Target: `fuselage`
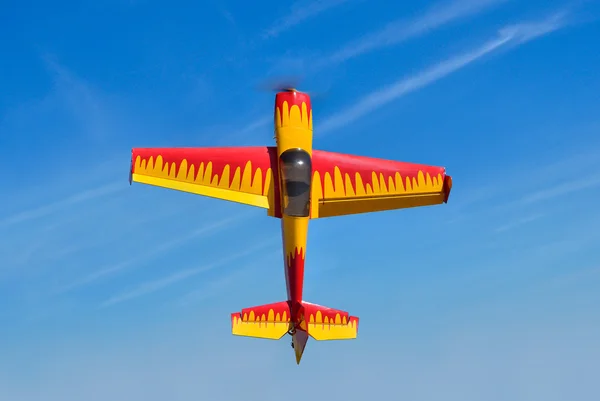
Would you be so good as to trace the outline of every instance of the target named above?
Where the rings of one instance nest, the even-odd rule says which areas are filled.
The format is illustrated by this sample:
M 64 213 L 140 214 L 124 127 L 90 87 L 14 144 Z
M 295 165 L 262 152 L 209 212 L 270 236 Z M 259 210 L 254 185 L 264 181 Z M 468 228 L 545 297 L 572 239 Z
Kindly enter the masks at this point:
M 292 323 L 294 327 L 293 332 L 302 325 L 301 303 L 303 295 L 304 264 L 306 253 L 308 226 L 310 215 L 310 200 L 312 177 L 312 114 L 310 98 L 307 94 L 293 90 L 276 94 L 274 115 L 275 135 L 279 165 L 279 174 L 282 240 L 283 244 L 285 274 L 288 298 L 290 304 Z

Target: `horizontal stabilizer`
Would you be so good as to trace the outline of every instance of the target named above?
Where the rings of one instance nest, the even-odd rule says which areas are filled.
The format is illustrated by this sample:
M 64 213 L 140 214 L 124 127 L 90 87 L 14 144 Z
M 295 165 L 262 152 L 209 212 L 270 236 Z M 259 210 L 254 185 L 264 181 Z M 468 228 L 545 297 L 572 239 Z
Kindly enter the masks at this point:
M 276 303 L 268 304 L 243 309 L 241 313 L 231 313 L 232 329 L 232 335 L 279 340 L 288 332 L 290 323 L 290 311 L 288 302 L 280 302 Z
M 306 302 L 302 302 L 307 330 L 308 334 L 314 339 L 319 341 L 326 340 L 336 340 L 353 339 L 357 338 L 359 317 L 349 316 L 348 312 L 313 304 Z

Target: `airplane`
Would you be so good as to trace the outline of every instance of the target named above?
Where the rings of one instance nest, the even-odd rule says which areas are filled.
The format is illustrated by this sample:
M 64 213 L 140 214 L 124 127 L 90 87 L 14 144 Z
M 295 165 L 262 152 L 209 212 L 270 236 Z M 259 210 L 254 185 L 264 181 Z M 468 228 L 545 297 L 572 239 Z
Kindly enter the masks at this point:
M 276 146 L 214 147 L 188 148 L 132 148 L 130 183 L 134 182 L 186 192 L 266 209 L 267 215 L 281 220 L 281 225 L 287 300 L 269 304 L 245 308 L 231 315 L 232 335 L 278 340 L 287 334 L 291 336 L 291 345 L 294 350 L 297 364 L 301 361 L 309 336 L 318 341 L 357 339 L 359 318 L 344 311 L 307 302 L 303 298 L 303 288 L 308 226 L 311 219 L 434 205 L 447 203 L 452 186 L 452 178 L 440 167 L 345 154 L 313 149 L 313 116 L 310 96 L 295 89 L 281 89 L 275 96 L 274 125 Z

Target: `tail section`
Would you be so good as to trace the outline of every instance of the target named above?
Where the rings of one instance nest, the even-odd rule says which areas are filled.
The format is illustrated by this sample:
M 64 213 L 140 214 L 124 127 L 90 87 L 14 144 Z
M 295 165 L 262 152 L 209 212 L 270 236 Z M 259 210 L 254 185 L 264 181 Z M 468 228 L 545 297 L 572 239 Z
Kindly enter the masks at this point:
M 359 317 L 350 316 L 347 312 L 310 303 L 304 301 L 300 303 L 294 303 L 290 309 L 291 302 L 281 302 L 246 308 L 239 313 L 231 313 L 232 329 L 232 334 L 242 336 L 276 340 L 281 339 L 285 334 L 289 334 L 293 337 L 291 344 L 294 349 L 297 363 L 299 364 L 306 346 L 309 336 L 318 341 L 329 340 L 344 340 L 357 338 Z
M 290 325 L 290 310 L 288 302 L 280 302 L 276 303 L 268 304 L 243 309 L 241 313 L 231 313 L 232 329 L 232 335 L 279 340 L 289 331 Z
M 344 340 L 357 338 L 359 317 L 350 316 L 347 312 L 310 303 L 303 301 L 299 310 L 299 319 L 292 332 L 293 338 L 292 345 L 295 351 L 297 364 L 299 364 L 303 354 L 309 336 L 318 341 L 331 340 Z

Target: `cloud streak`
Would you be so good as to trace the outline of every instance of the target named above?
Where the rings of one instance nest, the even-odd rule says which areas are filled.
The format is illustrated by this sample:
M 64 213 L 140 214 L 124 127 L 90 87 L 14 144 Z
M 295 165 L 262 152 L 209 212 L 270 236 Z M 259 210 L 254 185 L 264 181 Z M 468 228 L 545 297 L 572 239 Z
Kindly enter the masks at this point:
M 595 187 L 600 186 L 600 175 L 596 175 L 573 181 L 568 181 L 548 189 L 537 191 L 523 197 L 518 203 L 521 204 L 529 204 L 543 201 L 566 195 L 583 190 Z
M 489 40 L 477 48 L 450 58 L 430 67 L 415 75 L 401 79 L 382 89 L 371 93 L 347 109 L 331 116 L 323 121 L 319 128 L 320 135 L 345 126 L 405 95 L 427 86 L 459 70 L 492 53 L 501 49 L 519 45 L 559 29 L 565 25 L 564 14 L 556 14 L 545 20 L 531 23 L 524 23 L 508 26 L 500 30 L 496 38 Z
M 497 228 L 495 231 L 497 233 L 505 232 L 518 227 L 537 220 L 545 216 L 543 215 L 545 214 L 538 213 L 540 214 L 535 214 L 530 216 L 521 218 L 510 223 L 508 223 Z
M 0 227 L 25 222 L 55 213 L 69 206 L 109 195 L 123 190 L 126 188 L 121 184 L 110 184 L 77 193 L 54 203 L 50 203 L 36 208 L 17 213 L 0 221 Z
M 275 22 L 263 35 L 264 39 L 278 36 L 278 35 L 307 20 L 333 8 L 341 5 L 350 1 L 351 0 L 315 0 L 311 2 L 298 2 L 293 5 L 289 13 L 283 18 Z
M 199 267 L 187 269 L 157 280 L 145 282 L 132 291 L 127 292 L 112 297 L 100 304 L 99 308 L 104 308 L 110 306 L 148 294 L 157 291 L 177 282 L 210 270 L 256 252 L 274 244 L 277 238 L 271 238 L 253 246 L 246 250 L 238 253 L 232 254 L 215 262 Z
M 129 268 L 163 254 L 196 238 L 212 234 L 246 218 L 251 214 L 248 213 L 232 216 L 215 222 L 193 231 L 185 235 L 154 247 L 142 254 L 132 258 L 99 270 L 73 283 L 62 288 L 58 292 L 60 293 L 68 291 L 91 283 L 105 276 L 110 275 Z
M 391 22 L 380 30 L 369 34 L 349 43 L 325 59 L 322 65 L 340 63 L 375 50 L 396 45 L 408 40 L 425 34 L 450 23 L 482 12 L 509 0 L 461 0 L 443 4 L 437 4 L 418 17 L 411 20 L 401 19 Z
M 174 304 L 180 307 L 184 307 L 196 302 L 198 302 L 214 296 L 220 293 L 225 293 L 224 289 L 232 285 L 236 281 L 240 281 L 240 279 L 251 275 L 256 276 L 264 267 L 271 257 L 281 256 L 281 249 L 278 249 L 271 252 L 267 251 L 259 258 L 240 269 L 235 270 L 214 280 L 207 283 L 201 288 L 189 292 L 178 299 Z

